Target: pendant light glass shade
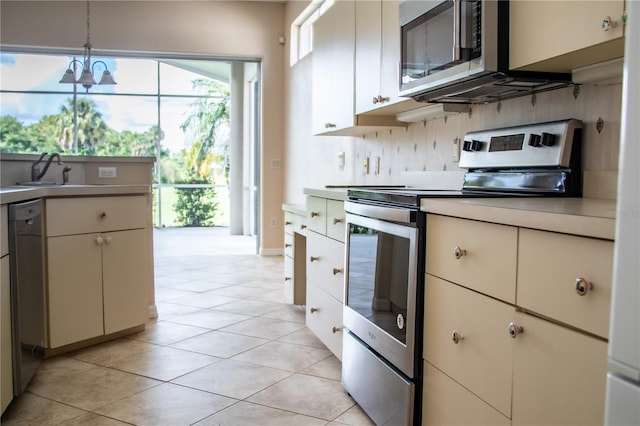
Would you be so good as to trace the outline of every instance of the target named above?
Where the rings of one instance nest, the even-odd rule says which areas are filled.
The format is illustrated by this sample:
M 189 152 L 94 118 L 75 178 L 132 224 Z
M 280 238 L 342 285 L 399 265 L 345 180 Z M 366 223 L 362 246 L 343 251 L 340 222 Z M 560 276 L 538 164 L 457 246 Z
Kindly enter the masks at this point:
M 69 67 L 65 72 L 62 78 L 59 83 L 70 84 L 76 83 L 75 76 L 71 68 Z
M 98 84 L 101 85 L 113 85 L 117 84 L 114 80 L 112 75 L 111 74 L 108 70 L 105 70 Z

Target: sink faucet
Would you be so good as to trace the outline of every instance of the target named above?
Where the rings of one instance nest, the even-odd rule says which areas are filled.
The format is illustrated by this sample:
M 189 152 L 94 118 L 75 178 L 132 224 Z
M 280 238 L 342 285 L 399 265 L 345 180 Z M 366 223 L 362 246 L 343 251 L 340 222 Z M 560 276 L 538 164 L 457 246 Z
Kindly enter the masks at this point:
M 45 164 L 44 169 L 40 172 L 40 164 L 48 153 L 43 153 L 37 161 L 32 164 L 31 171 L 31 177 L 32 181 L 39 181 L 46 173 L 50 165 L 54 158 L 57 158 L 58 165 L 63 165 L 62 159 L 59 153 L 52 153 L 49 157 Z

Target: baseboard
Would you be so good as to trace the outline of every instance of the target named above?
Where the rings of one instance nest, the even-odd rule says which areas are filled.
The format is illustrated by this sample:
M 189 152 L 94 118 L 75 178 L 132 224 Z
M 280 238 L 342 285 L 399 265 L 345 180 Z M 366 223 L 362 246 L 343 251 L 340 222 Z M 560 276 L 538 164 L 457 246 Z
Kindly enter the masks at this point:
M 284 252 L 284 248 L 260 248 L 260 255 L 263 256 L 283 256 Z

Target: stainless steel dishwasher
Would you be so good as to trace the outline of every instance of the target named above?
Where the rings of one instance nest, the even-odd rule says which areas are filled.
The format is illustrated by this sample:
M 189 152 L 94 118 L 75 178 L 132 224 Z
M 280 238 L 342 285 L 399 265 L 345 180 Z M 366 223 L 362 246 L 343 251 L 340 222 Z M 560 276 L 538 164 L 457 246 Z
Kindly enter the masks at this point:
M 9 217 L 10 278 L 12 321 L 12 330 L 14 394 L 19 395 L 24 391 L 42 361 L 44 354 L 44 341 L 45 295 L 43 265 L 42 201 L 38 199 L 9 205 L 8 213 Z

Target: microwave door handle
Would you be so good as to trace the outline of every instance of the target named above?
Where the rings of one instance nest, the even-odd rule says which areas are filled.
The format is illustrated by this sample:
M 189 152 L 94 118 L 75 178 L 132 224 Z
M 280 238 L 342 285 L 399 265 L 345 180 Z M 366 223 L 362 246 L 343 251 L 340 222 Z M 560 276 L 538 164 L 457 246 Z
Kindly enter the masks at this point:
M 461 0 L 453 0 L 453 15 L 454 19 L 453 26 L 453 60 L 458 62 L 461 58 L 460 34 L 461 18 Z

